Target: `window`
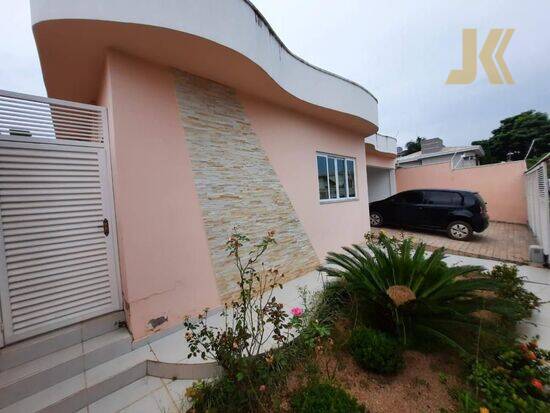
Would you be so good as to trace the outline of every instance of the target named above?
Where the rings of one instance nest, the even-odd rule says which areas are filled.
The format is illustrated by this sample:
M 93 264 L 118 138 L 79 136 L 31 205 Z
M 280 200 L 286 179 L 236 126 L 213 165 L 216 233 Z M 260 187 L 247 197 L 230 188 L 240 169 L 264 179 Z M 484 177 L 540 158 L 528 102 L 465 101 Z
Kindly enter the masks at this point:
M 423 201 L 423 196 L 422 192 L 418 191 L 408 191 L 396 195 L 395 197 L 395 201 L 399 203 L 416 204 L 421 204 Z
M 317 164 L 320 200 L 325 200 L 352 199 L 356 197 L 355 178 L 355 160 L 353 159 L 322 154 L 317 154 Z
M 463 201 L 462 196 L 458 193 L 453 192 L 435 191 L 426 191 L 424 196 L 426 204 L 437 205 L 462 205 Z

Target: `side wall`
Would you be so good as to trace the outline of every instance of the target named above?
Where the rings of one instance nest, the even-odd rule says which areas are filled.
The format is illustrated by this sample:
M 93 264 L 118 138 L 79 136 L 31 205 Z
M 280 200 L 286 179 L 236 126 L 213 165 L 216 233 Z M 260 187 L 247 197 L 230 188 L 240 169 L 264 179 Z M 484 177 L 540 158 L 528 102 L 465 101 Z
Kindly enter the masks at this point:
M 115 198 L 123 295 L 130 329 L 137 340 L 153 332 L 156 319 L 162 323 L 155 329 L 162 329 L 180 323 L 184 315 L 196 313 L 204 307 L 217 307 L 232 297 L 236 271 L 223 248 L 233 226 L 257 241 L 267 230 L 276 229 L 278 243 L 266 260 L 267 265 L 280 265 L 289 279 L 313 271 L 329 251 L 361 241 L 369 226 L 365 151 L 362 137 L 314 118 L 243 95 L 225 86 L 113 51 L 108 54 L 103 86 L 97 101 L 109 109 Z M 316 158 L 317 151 L 355 158 L 358 200 L 323 204 L 319 200 Z
M 370 230 L 366 173 L 365 146 L 363 138 L 355 134 L 313 118 L 239 93 L 239 99 L 243 106 L 253 130 L 258 137 L 308 236 L 319 260 L 323 261 L 327 253 L 363 240 L 364 233 Z M 316 152 L 321 152 L 354 158 L 356 162 L 356 188 L 358 195 L 358 200 L 322 204 L 319 199 L 316 157 Z
M 196 313 L 206 306 L 214 307 L 220 304 L 218 297 L 197 195 L 192 177 L 191 163 L 179 117 L 172 70 L 111 51 L 107 60 L 103 89 L 99 97 L 99 103 L 109 108 L 113 171 L 120 265 L 126 314 L 130 329 L 135 340 L 148 335 L 153 328 L 150 321 L 158 319 L 161 329 L 180 323 L 184 315 Z
M 407 168 L 398 168 L 396 172 L 397 188 L 398 192 L 413 189 L 429 188 L 448 189 L 461 189 L 479 192 L 487 203 L 488 212 L 491 220 L 525 224 L 527 220 L 527 212 L 523 174 L 526 169 L 525 161 L 516 161 L 454 170 L 450 169 L 450 163 L 437 164 Z

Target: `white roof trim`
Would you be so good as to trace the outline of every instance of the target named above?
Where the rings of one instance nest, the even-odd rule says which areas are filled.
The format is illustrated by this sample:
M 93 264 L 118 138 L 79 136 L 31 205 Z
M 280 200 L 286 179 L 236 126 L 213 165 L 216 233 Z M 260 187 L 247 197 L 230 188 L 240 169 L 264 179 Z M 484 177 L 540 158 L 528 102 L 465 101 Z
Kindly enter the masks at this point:
M 261 67 L 275 82 L 289 93 L 300 99 L 312 104 L 350 114 L 356 116 L 376 125 L 378 124 L 378 101 L 368 90 L 356 83 L 319 68 L 306 62 L 289 51 L 257 9 L 247 0 L 102 0 L 31 0 L 32 25 L 47 21 L 69 19 L 93 20 L 139 24 L 179 31 L 207 39 L 229 48 L 243 55 Z

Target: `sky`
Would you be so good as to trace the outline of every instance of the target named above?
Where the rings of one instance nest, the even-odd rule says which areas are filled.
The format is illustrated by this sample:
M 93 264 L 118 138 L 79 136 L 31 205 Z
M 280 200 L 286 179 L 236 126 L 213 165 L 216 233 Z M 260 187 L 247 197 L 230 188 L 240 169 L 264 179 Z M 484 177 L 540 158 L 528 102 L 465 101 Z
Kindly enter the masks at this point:
M 310 63 L 360 83 L 376 96 L 379 102 L 379 132 L 397 137 L 400 146 L 418 137 L 441 137 L 447 146 L 466 145 L 475 140 L 488 138 L 503 118 L 531 109 L 550 113 L 550 0 L 416 0 L 252 0 L 290 50 Z M 31 28 L 28 0 L 0 0 L 0 16 L 4 16 L 0 29 L 0 89 L 46 96 Z M 515 29 L 504 56 L 515 83 L 511 85 L 491 85 L 479 63 L 476 81 L 466 85 L 445 85 L 450 70 L 462 68 L 462 30 L 466 28 L 477 29 L 478 52 L 492 28 Z

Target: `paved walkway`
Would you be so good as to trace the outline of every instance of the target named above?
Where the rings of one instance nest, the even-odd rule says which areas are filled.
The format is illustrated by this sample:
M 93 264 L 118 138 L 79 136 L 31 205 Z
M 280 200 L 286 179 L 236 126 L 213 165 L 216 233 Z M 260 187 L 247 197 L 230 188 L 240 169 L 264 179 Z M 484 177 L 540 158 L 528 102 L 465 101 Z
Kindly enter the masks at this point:
M 405 230 L 393 228 L 381 228 L 389 235 L 399 236 L 402 234 L 407 237 L 412 237 L 418 241 L 426 243 L 429 249 L 444 247 L 448 253 L 481 258 L 493 259 L 520 264 L 527 264 L 529 261 L 528 249 L 530 245 L 535 244 L 535 240 L 529 228 L 525 225 L 496 222 L 491 222 L 488 228 L 482 234 L 475 233 L 473 237 L 470 241 L 456 241 L 447 237 L 445 233 L 440 232 L 436 232 Z M 382 229 L 378 228 L 373 228 L 373 232 L 377 233 Z

